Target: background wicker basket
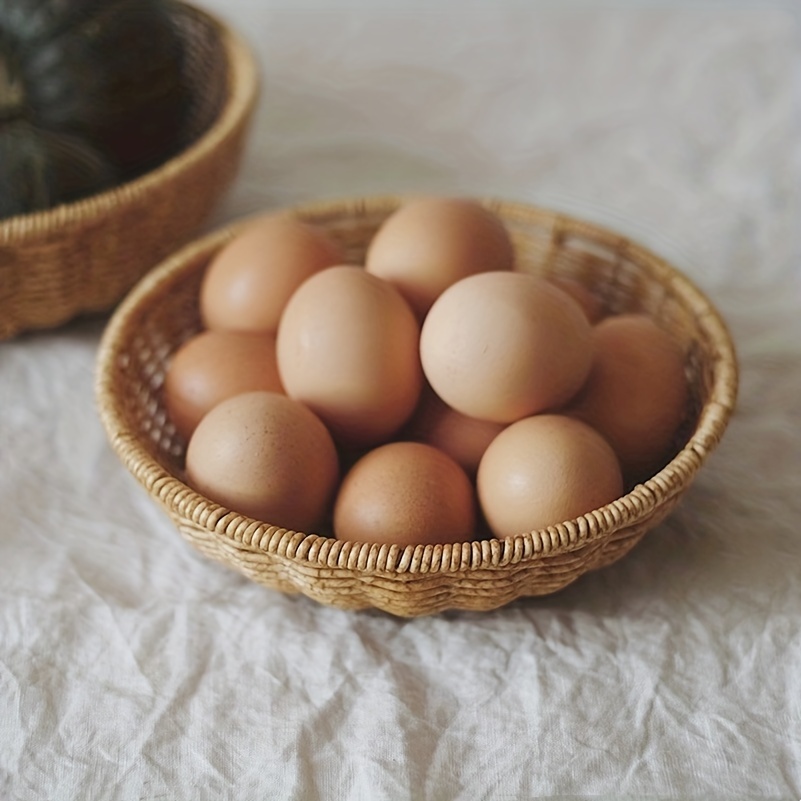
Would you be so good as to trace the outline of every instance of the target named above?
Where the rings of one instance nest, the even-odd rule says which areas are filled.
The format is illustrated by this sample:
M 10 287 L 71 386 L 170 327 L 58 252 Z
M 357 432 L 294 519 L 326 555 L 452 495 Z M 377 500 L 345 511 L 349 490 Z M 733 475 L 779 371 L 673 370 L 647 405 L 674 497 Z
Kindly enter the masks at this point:
M 723 433 L 737 398 L 737 370 L 733 345 L 722 319 L 702 293 L 683 275 L 657 256 L 622 236 L 554 212 L 518 204 L 488 201 L 487 205 L 502 217 L 513 236 L 520 264 L 530 271 L 577 278 L 599 295 L 611 312 L 643 311 L 671 331 L 685 351 L 692 398 L 687 423 L 676 444 L 676 455 L 661 472 L 609 505 L 574 520 L 502 540 L 493 539 L 450 545 L 404 547 L 342 542 L 322 536 L 293 532 L 243 517 L 196 494 L 181 480 L 184 445 L 165 415 L 161 394 L 165 363 L 177 346 L 200 328 L 196 296 L 207 260 L 237 231 L 237 224 L 185 247 L 142 280 L 115 313 L 105 333 L 98 356 L 97 397 L 101 417 L 112 445 L 126 466 L 165 509 L 184 537 L 208 556 L 234 567 L 251 579 L 284 592 L 300 592 L 321 602 L 344 608 L 376 607 L 401 616 L 416 616 L 454 608 L 488 611 L 521 596 L 553 593 L 590 570 L 607 566 L 625 554 L 672 510 Z M 399 202 L 395 198 L 380 198 L 304 206 L 294 210 L 300 217 L 323 226 L 347 247 L 350 259 L 359 264 L 374 231 Z
M 17 216 L 0 222 L 0 341 L 26 330 L 54 327 L 82 313 L 108 311 L 144 273 L 193 236 L 235 176 L 257 93 L 258 78 L 254 62 L 244 42 L 215 18 L 191 6 L 175 3 L 172 11 L 186 46 L 186 69 L 192 96 L 185 126 L 178 132 L 180 151 L 160 167 L 135 180 L 77 202 L 33 214 Z

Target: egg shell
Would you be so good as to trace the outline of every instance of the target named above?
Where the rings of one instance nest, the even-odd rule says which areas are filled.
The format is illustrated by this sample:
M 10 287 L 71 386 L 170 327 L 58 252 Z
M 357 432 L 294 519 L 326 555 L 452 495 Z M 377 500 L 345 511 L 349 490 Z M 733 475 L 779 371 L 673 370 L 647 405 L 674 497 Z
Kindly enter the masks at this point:
M 573 278 L 558 276 L 549 276 L 547 280 L 572 297 L 583 310 L 589 322 L 594 325 L 600 321 L 606 314 L 602 300 L 588 289 L 584 284 Z
M 496 537 L 501 538 L 528 532 L 573 519 L 605 505 L 622 495 L 623 487 L 620 465 L 612 448 L 595 430 L 577 420 L 564 416 L 547 414 L 529 417 L 512 424 L 493 440 L 481 460 L 477 478 L 478 497 L 485 519 Z
M 327 429 L 313 413 L 301 404 L 279 393 L 254 392 L 234 396 L 217 405 L 202 419 L 189 442 L 186 457 L 186 471 L 189 484 L 206 497 L 234 511 L 261 521 L 293 530 L 310 532 L 323 523 L 338 480 L 339 471 L 335 446 Z
M 366 255 L 366 269 L 396 286 L 421 320 L 435 300 L 445 289 L 466 276 L 481 272 L 512 269 L 514 261 L 514 251 L 509 235 L 502 221 L 477 201 L 459 198 L 422 198 L 412 200 L 403 205 L 384 222 L 372 239 Z
M 201 315 L 206 327 L 213 329 L 274 334 L 287 301 L 304 280 L 323 269 L 343 261 L 343 252 L 339 245 L 321 229 L 300 220 L 287 213 L 263 215 L 248 223 L 213 259 L 206 270 L 200 292 Z
M 480 460 L 489 444 L 505 428 L 503 424 L 472 418 L 462 414 L 449 406 L 427 385 L 422 392 L 421 399 L 413 416 L 404 429 L 404 438 L 429 444 L 441 450 L 452 458 L 471 476 L 475 476 Z
M 468 477 L 455 461 L 434 447 L 422 443 L 393 442 L 370 451 L 353 466 L 343 480 L 334 506 L 334 529 L 336 538 L 350 541 L 384 543 L 401 545 L 463 542 L 471 539 L 475 518 L 474 492 Z
M 415 408 L 422 386 L 422 372 L 419 359 L 419 326 L 410 308 L 395 288 L 359 267 L 344 265 L 327 269 L 307 280 L 292 297 L 282 317 L 277 337 L 277 357 L 280 376 L 288 394 L 307 405 L 325 422 L 338 442 L 352 448 L 366 447 L 386 440 L 404 424 Z
M 446 290 L 433 305 L 422 327 L 420 349 L 424 373 L 437 394 L 449 405 L 467 416 L 499 423 L 507 423 L 562 405 L 572 398 L 585 381 L 592 363 L 591 326 L 578 304 L 564 292 L 542 279 L 529 274 L 516 272 L 496 272 L 476 275 L 463 279 Z
M 165 405 L 169 416 L 179 433 L 187 440 L 203 416 L 221 401 L 238 394 L 257 390 L 283 392 L 276 361 L 275 337 L 268 334 L 252 334 L 229 332 L 205 331 L 189 339 L 178 349 L 169 362 L 165 376 L 164 393 Z
M 565 411 L 597 429 L 610 443 L 617 453 L 628 480 L 640 480 L 657 469 L 670 456 L 676 434 L 686 414 L 689 391 L 682 350 L 671 336 L 645 315 L 627 314 L 608 318 L 597 325 L 594 331 L 595 355 L 592 369 L 585 387 Z

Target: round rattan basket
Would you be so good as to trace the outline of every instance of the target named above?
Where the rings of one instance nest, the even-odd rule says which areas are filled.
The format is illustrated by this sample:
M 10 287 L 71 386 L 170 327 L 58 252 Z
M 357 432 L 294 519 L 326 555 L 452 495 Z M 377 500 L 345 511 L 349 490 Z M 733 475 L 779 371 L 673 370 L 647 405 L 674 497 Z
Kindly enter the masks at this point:
M 571 521 L 501 540 L 483 539 L 454 545 L 396 546 L 344 542 L 316 534 L 290 531 L 241 516 L 197 494 L 183 480 L 184 443 L 167 418 L 161 396 L 166 361 L 180 343 L 199 330 L 198 291 L 204 268 L 213 254 L 237 231 L 239 224 L 214 233 L 182 249 L 145 277 L 115 312 L 104 334 L 98 356 L 96 393 L 100 415 L 112 445 L 127 468 L 164 509 L 185 538 L 207 556 L 229 565 L 253 580 L 283 592 L 302 593 L 322 603 L 350 609 L 373 607 L 401 616 L 417 616 L 452 609 L 491 610 L 520 597 L 554 593 L 590 570 L 606 567 L 626 554 L 673 509 L 724 432 L 736 401 L 737 371 L 734 349 L 724 322 L 708 300 L 687 278 L 662 259 L 623 236 L 552 211 L 514 203 L 486 201 L 511 231 L 520 267 L 533 272 L 577 278 L 599 295 L 610 312 L 639 311 L 647 314 L 671 332 L 684 350 L 692 395 L 686 423 L 676 442 L 675 455 L 661 471 L 610 504 Z M 360 263 L 370 238 L 399 201 L 395 198 L 370 198 L 296 207 L 295 214 L 325 228 L 346 247 L 351 262 Z
M 103 193 L 41 212 L 0 220 L 0 341 L 24 331 L 58 326 L 83 313 L 105 312 L 114 306 L 144 273 L 195 235 L 235 176 L 258 92 L 258 78 L 255 63 L 245 43 L 219 20 L 189 5 L 173 2 L 171 11 L 185 45 L 185 66 L 191 97 L 184 127 L 177 133 L 176 154 L 155 170 Z

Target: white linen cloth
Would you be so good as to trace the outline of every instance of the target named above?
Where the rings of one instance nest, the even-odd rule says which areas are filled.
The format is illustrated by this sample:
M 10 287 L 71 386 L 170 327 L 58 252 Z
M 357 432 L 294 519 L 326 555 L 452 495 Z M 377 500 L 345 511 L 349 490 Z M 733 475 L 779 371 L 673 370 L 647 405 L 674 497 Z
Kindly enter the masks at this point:
M 616 227 L 675 261 L 714 299 L 733 329 L 742 367 L 740 404 L 727 435 L 678 510 L 621 562 L 554 595 L 483 614 L 454 612 L 416 620 L 341 611 L 264 589 L 199 555 L 184 541 L 112 454 L 97 418 L 91 389 L 101 319 L 0 343 L 0 799 L 76 799 L 452 799 L 801 797 L 801 54 L 798 13 L 779 4 L 456 2 L 295 3 L 275 0 L 205 0 L 245 36 L 257 51 L 264 80 L 259 111 L 241 176 L 210 225 L 300 200 L 408 190 L 489 195 L 548 204 Z

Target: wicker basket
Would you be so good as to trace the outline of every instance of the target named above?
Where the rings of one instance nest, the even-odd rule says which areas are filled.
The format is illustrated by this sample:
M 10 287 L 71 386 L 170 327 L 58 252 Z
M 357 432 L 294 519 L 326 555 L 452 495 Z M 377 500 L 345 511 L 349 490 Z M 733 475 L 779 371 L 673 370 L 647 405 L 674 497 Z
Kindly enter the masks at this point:
M 82 313 L 104 312 L 113 307 L 145 272 L 194 236 L 236 174 L 259 82 L 255 64 L 245 44 L 219 21 L 191 6 L 175 3 L 172 11 L 186 46 L 188 83 L 192 87 L 190 107 L 183 130 L 178 132 L 177 155 L 146 175 L 97 195 L 41 212 L 13 217 L 0 222 L 0 341 L 23 331 L 57 326 Z
M 676 455 L 663 470 L 613 503 L 574 520 L 502 540 L 492 539 L 447 545 L 405 547 L 344 542 L 322 536 L 293 532 L 243 517 L 200 496 L 183 482 L 182 462 L 185 446 L 166 417 L 161 395 L 166 360 L 176 347 L 199 329 L 198 292 L 205 264 L 238 228 L 239 224 L 208 236 L 176 253 L 144 279 L 118 308 L 104 335 L 98 356 L 97 397 L 101 417 L 113 447 L 127 467 L 170 516 L 182 535 L 203 553 L 238 570 L 251 579 L 283 592 L 300 592 L 320 602 L 344 608 L 375 607 L 402 616 L 417 616 L 449 609 L 490 610 L 522 596 L 554 593 L 590 570 L 601 568 L 619 559 L 672 510 L 723 433 L 736 401 L 737 369 L 731 340 L 721 317 L 696 287 L 666 262 L 622 236 L 551 211 L 511 203 L 487 201 L 510 228 L 521 265 L 534 272 L 576 277 L 601 296 L 610 312 L 643 311 L 670 330 L 684 348 L 692 396 L 687 425 L 676 444 Z M 358 264 L 373 233 L 399 202 L 394 198 L 377 198 L 295 208 L 297 215 L 324 227 L 346 247 L 350 259 Z

